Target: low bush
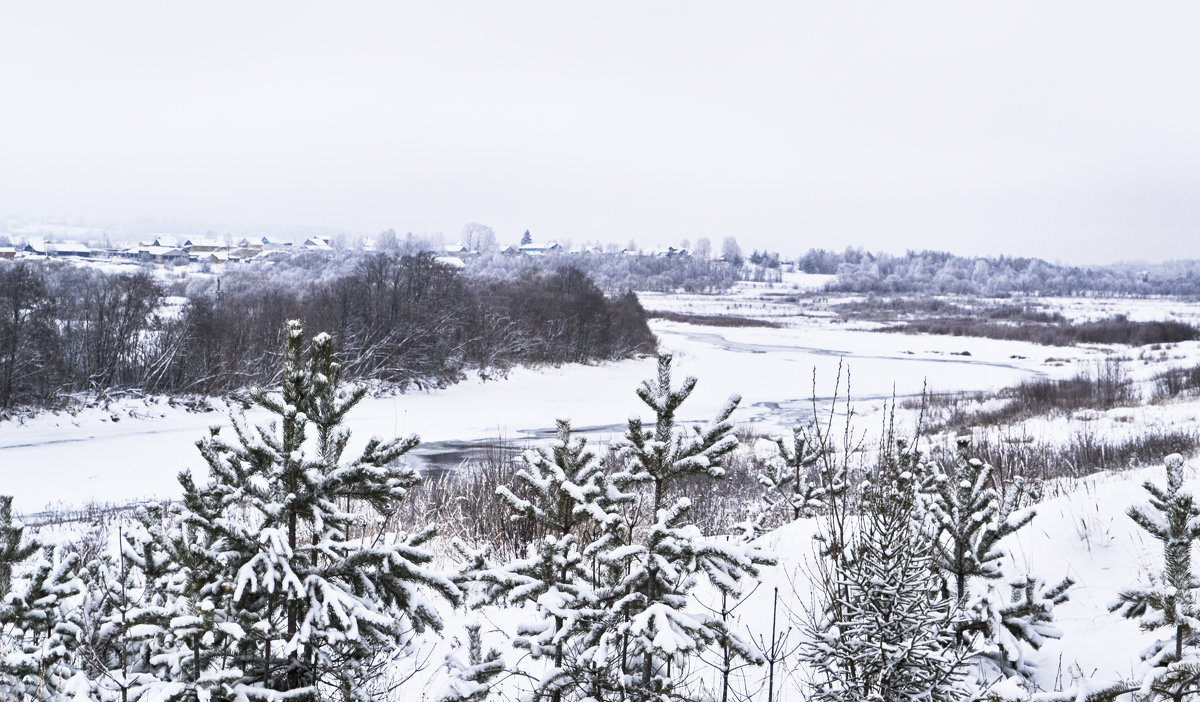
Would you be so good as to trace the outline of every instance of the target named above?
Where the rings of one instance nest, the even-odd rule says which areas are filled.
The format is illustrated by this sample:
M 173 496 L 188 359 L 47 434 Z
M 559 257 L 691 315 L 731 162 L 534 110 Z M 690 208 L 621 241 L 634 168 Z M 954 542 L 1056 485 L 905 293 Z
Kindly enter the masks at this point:
M 781 324 L 772 321 L 736 316 L 690 314 L 667 311 L 646 311 L 646 318 L 657 318 L 671 321 L 705 326 L 726 327 L 748 327 L 781 328 Z
M 1112 438 L 1101 436 L 1089 430 L 1078 431 L 1062 442 L 1046 441 L 1029 441 L 1026 437 L 995 432 L 984 432 L 974 437 L 971 444 L 971 455 L 995 467 L 995 478 L 1002 486 L 1018 475 L 1037 481 L 1084 477 L 1101 471 L 1120 471 L 1161 462 L 1164 455 L 1175 453 L 1188 454 L 1200 447 L 1200 434 L 1195 430 L 1157 428 L 1134 437 Z M 930 458 L 946 465 L 953 464 L 956 448 L 951 435 L 944 444 L 936 446 L 930 451 Z
M 1079 344 L 1117 344 L 1135 346 L 1186 341 L 1200 338 L 1200 329 L 1185 323 L 1174 321 L 1134 322 L 1120 315 L 1111 319 L 1077 324 L 1062 322 L 1048 324 L 1029 321 L 1013 324 L 975 318 L 957 317 L 915 320 L 904 324 L 890 326 L 877 330 L 882 332 L 977 337 L 1003 340 L 1022 341 L 1054 346 L 1071 346 Z
M 846 318 L 880 321 L 894 321 L 923 317 L 933 317 L 941 321 L 963 320 L 968 321 L 989 320 L 1019 323 L 1050 324 L 1066 323 L 1066 319 L 1059 312 L 1047 312 L 1030 305 L 1010 304 L 979 304 L 979 300 L 971 300 L 969 304 L 960 304 L 944 297 L 913 296 L 877 297 L 872 295 L 865 298 L 835 305 L 834 309 Z
M 1153 398 L 1157 401 L 1182 396 L 1195 394 L 1200 391 L 1200 365 L 1189 368 L 1178 368 L 1169 370 L 1159 374 L 1153 379 Z
M 958 432 L 965 432 L 973 427 L 994 426 L 1016 422 L 1032 417 L 1054 414 L 1064 414 L 1087 409 L 1107 409 L 1135 404 L 1140 401 L 1140 393 L 1129 377 L 1123 363 L 1115 358 L 1098 364 L 1093 370 L 1065 379 L 1040 378 L 1024 381 L 999 393 L 1007 402 L 997 408 L 984 410 L 969 410 L 952 396 L 940 398 L 934 402 L 927 402 L 925 408 L 930 415 L 923 429 L 933 432 L 949 429 Z M 979 399 L 977 394 L 960 400 Z

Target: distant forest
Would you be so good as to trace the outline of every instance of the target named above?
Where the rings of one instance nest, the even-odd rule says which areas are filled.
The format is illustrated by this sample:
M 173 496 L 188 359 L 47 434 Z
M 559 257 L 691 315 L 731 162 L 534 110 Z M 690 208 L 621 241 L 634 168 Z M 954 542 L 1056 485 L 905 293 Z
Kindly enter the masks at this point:
M 813 248 L 796 260 L 797 270 L 809 273 L 836 275 L 837 279 L 825 288 L 831 292 L 961 294 L 1001 297 L 1016 294 L 1059 296 L 1099 295 L 1138 296 L 1167 295 L 1200 296 L 1200 261 L 1175 261 L 1156 264 L 1125 263 L 1093 267 L 1068 266 L 1049 263 L 1041 259 L 1004 257 L 960 257 L 949 253 L 931 251 L 911 252 L 898 256 L 848 248 L 841 253 Z
M 781 271 L 793 268 L 801 272 L 837 276 L 824 288 L 830 292 L 898 294 L 956 294 L 1003 298 L 1011 295 L 1072 296 L 1100 295 L 1147 296 L 1163 295 L 1200 297 L 1200 261 L 1175 261 L 1155 264 L 1125 263 L 1086 267 L 1055 264 L 1040 259 L 1013 257 L 965 257 L 938 251 L 910 251 L 901 256 L 849 247 L 840 252 L 815 248 L 790 260 L 777 252 L 755 251 L 750 255 L 709 258 L 703 256 L 579 255 L 560 253 L 537 257 L 488 254 L 466 261 L 469 271 L 495 277 L 512 278 L 569 265 L 583 269 L 606 293 L 631 289 L 660 292 L 714 293 L 726 290 L 739 281 L 782 282 Z
M 229 271 L 219 278 L 185 274 L 167 285 L 146 271 L 112 274 L 60 263 L 0 263 L 0 407 L 53 404 L 69 393 L 100 393 L 118 389 L 163 393 L 215 394 L 276 380 L 286 320 L 299 319 L 310 329 L 332 333 L 348 377 L 407 385 L 444 385 L 460 379 L 468 369 L 501 370 L 511 366 L 597 361 L 653 352 L 657 346 L 642 308 L 632 292 L 606 297 L 586 273 L 571 267 L 504 278 L 466 275 L 460 270 L 438 263 L 431 254 L 376 254 L 331 261 L 305 255 L 266 269 Z
M 584 272 L 602 289 L 609 293 L 631 290 L 661 292 L 712 293 L 724 291 L 743 278 L 750 268 L 720 260 L 693 256 L 665 256 L 610 254 L 590 254 L 580 255 L 563 253 L 544 256 L 528 256 L 486 255 L 467 261 L 468 270 L 477 274 L 508 279 L 525 277 L 536 271 L 552 270 L 568 265 Z

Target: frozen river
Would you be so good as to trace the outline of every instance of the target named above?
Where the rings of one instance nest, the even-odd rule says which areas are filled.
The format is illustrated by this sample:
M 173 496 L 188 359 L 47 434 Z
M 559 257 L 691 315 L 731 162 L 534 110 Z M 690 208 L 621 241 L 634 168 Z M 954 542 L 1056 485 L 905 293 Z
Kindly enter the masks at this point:
M 831 396 L 839 363 L 849 369 L 852 398 L 864 403 L 919 393 L 926 384 L 932 391 L 997 389 L 1055 368 L 1044 363 L 1051 352 L 1061 357 L 1064 350 L 1015 343 L 936 337 L 917 337 L 848 330 L 820 324 L 782 328 L 721 329 L 655 321 L 653 325 L 664 350 L 676 354 L 677 378 L 689 373 L 700 378 L 694 395 L 681 409 L 681 416 L 699 421 L 711 416 L 732 392 L 744 396 L 734 421 L 775 432 L 811 414 L 813 390 L 819 399 Z M 647 358 L 608 364 L 514 371 L 506 378 L 484 381 L 473 379 L 442 390 L 365 399 L 349 418 L 356 441 L 416 433 L 424 440 L 415 457 L 429 469 L 452 467 L 465 455 L 495 443 L 523 446 L 552 435 L 555 418 L 566 417 L 596 441 L 617 438 L 628 416 L 645 413 L 633 390 L 654 372 L 654 359 Z M 16 512 L 33 512 L 53 503 L 69 506 L 178 495 L 177 472 L 205 469 L 193 444 L 213 426 L 229 423 L 222 413 L 195 413 L 161 404 L 125 404 L 105 410 L 90 410 L 74 415 L 46 415 L 22 424 L 0 423 L 0 493 L 14 494 Z M 264 418 L 251 412 L 251 421 Z

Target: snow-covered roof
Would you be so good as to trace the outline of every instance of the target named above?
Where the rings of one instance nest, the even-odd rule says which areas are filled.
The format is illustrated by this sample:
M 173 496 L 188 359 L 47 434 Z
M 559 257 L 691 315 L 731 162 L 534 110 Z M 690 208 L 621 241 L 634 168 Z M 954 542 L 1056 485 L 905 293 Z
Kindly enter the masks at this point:
M 251 247 L 240 247 L 229 251 L 226 255 L 231 259 L 239 260 L 252 258 L 262 253 L 262 248 L 250 246 Z
M 465 268 L 466 264 L 462 259 L 452 256 L 439 256 L 434 259 L 436 263 L 454 268 Z
M 291 253 L 287 251 L 276 249 L 272 249 L 268 250 L 264 250 L 255 254 L 247 260 L 260 261 L 268 261 L 280 259 L 285 259 L 290 257 Z
M 144 254 L 157 257 L 172 256 L 188 256 L 187 252 L 178 247 L 170 246 L 153 245 L 151 246 L 143 246 L 137 247 L 136 251 L 140 254 Z
M 227 248 L 227 244 L 217 239 L 190 239 L 184 244 L 196 248 Z
M 23 249 L 30 252 L 46 255 L 46 254 L 90 256 L 91 252 L 90 248 L 83 244 L 78 242 L 31 242 Z
M 550 242 L 543 244 L 531 243 L 520 246 L 519 250 L 525 253 L 539 253 L 558 250 L 560 248 L 558 243 L 554 242 Z

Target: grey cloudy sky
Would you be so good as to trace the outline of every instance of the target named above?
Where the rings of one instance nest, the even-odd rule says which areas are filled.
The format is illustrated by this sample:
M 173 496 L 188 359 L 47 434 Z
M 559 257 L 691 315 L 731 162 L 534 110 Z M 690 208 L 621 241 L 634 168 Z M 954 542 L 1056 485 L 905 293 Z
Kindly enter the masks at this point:
M 745 249 L 766 247 L 793 254 L 811 247 L 936 248 L 967 254 L 1035 255 L 1079 264 L 1126 259 L 1200 258 L 1200 99 L 1198 93 L 1200 5 L 1189 2 L 703 2 L 163 2 L 4 2 L 0 7 L 0 213 L 113 221 L 151 219 L 251 225 L 321 225 L 361 231 L 444 232 L 451 240 L 467 221 L 487 222 L 507 242 L 528 227 L 540 238 L 669 244 L 685 238 L 736 236 Z

